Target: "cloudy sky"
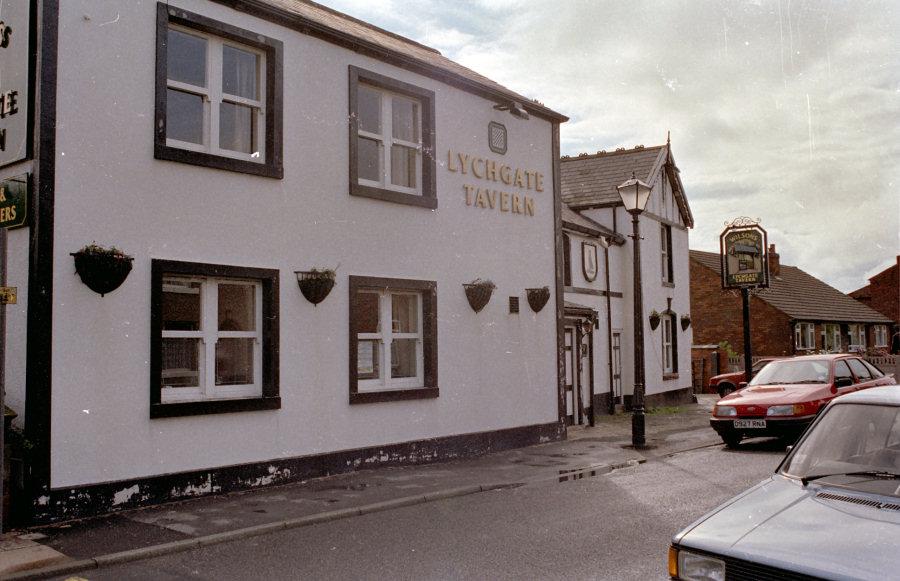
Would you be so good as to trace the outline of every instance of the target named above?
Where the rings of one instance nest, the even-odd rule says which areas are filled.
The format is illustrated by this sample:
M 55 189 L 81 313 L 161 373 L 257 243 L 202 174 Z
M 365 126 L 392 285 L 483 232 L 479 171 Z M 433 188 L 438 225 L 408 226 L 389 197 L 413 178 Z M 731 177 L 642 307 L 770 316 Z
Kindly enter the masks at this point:
M 696 223 L 690 239 L 693 249 L 716 250 L 724 222 L 743 215 L 760 219 L 785 264 L 796 265 L 848 293 L 867 283 L 867 278 L 892 264 L 900 248 L 900 3 L 889 0 L 459 0 L 319 0 L 329 6 L 440 50 L 444 55 L 570 117 L 561 130 L 562 154 L 664 143 L 668 130 Z

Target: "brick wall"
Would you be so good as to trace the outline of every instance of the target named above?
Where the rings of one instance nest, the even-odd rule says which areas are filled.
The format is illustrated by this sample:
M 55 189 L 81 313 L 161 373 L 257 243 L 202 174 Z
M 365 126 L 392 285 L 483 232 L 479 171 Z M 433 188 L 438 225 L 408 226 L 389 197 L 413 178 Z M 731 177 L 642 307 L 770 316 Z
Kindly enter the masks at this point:
M 720 276 L 715 272 L 691 259 L 690 264 L 691 312 L 694 344 L 717 344 L 722 341 L 728 341 L 736 353 L 743 354 L 742 302 L 739 290 L 722 290 Z M 755 355 L 788 355 L 793 353 L 793 340 L 789 317 L 760 299 L 751 296 L 750 306 L 751 324 L 751 341 Z M 817 342 L 822 341 L 817 332 Z
M 870 284 L 849 294 L 853 297 L 893 320 L 895 324 L 900 324 L 900 275 L 900 267 L 894 266 L 870 279 Z

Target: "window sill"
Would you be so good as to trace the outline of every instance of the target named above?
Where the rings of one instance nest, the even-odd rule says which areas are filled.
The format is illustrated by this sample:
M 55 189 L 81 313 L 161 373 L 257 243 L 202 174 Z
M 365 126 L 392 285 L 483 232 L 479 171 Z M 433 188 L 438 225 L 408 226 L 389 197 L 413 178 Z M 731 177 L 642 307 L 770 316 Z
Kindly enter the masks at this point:
M 439 397 L 439 390 L 436 386 L 429 388 L 403 389 L 372 392 L 350 392 L 350 405 L 360 404 L 373 403 L 419 399 L 430 399 Z
M 279 163 L 272 162 L 266 163 L 258 163 L 250 161 L 188 150 L 157 143 L 154 149 L 154 157 L 157 159 L 171 161 L 212 168 L 279 179 L 283 179 L 283 166 Z
M 281 401 L 279 396 L 274 397 L 225 399 L 204 401 L 200 400 L 194 401 L 166 403 L 155 403 L 150 405 L 150 418 L 159 418 L 189 416 L 264 410 L 280 409 Z
M 662 283 L 661 283 L 663 287 L 671 288 L 675 288 L 675 286 L 676 286 L 674 282 L 662 281 Z
M 421 195 L 411 194 L 380 188 L 351 183 L 350 188 L 350 195 L 401 204 L 428 208 L 433 209 L 437 209 L 437 200 L 435 196 L 426 194 Z
M 678 379 L 680 374 L 676 373 L 665 373 L 667 374 L 663 374 L 663 381 L 670 380 Z

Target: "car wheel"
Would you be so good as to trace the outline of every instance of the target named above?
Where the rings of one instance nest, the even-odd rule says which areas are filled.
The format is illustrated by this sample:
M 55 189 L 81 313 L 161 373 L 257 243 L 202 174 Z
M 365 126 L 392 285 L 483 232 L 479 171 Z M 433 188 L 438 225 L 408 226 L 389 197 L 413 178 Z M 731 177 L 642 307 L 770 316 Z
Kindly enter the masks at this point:
M 727 383 L 722 383 L 718 385 L 718 393 L 720 398 L 732 393 L 735 389 L 734 385 Z
M 733 449 L 737 448 L 741 441 L 743 437 L 739 434 L 724 434 L 720 436 L 727 448 Z

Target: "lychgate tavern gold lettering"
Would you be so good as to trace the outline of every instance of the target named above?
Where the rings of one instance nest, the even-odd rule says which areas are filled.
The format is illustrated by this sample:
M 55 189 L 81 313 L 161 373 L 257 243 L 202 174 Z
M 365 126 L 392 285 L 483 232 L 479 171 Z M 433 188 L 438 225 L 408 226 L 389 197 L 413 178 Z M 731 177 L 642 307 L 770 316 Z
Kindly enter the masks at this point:
M 463 184 L 465 204 L 473 207 L 526 216 L 535 216 L 535 199 L 520 190 L 543 192 L 543 174 L 535 170 L 512 167 L 499 161 L 459 152 L 448 150 L 446 168 L 451 172 L 473 177 L 482 180 L 496 183 L 500 189 L 475 185 L 469 183 Z M 511 186 L 519 191 L 502 190 L 503 186 Z

